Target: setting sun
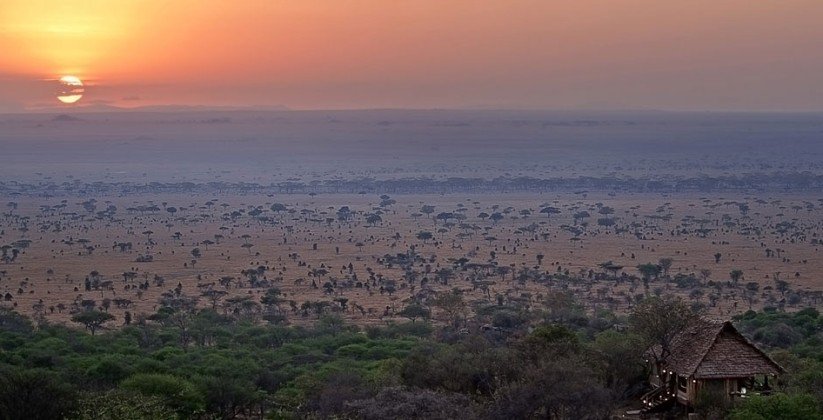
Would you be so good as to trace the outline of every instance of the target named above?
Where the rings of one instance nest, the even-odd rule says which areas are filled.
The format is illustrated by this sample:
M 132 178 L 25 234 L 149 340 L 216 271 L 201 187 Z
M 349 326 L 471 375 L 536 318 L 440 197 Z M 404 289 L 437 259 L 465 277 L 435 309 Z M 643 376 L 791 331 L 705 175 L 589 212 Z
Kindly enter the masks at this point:
M 68 75 L 62 77 L 59 79 L 60 89 L 57 95 L 57 99 L 64 104 L 73 104 L 77 102 L 82 98 L 84 91 L 84 86 L 81 80 L 75 76 Z

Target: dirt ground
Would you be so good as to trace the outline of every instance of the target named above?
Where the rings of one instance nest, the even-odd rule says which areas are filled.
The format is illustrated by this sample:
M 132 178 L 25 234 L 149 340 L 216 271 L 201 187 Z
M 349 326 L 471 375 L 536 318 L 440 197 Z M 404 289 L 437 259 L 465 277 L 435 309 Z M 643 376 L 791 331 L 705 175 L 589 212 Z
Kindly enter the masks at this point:
M 584 304 L 608 302 L 617 311 L 626 310 L 634 294 L 674 292 L 706 306 L 706 313 L 720 317 L 778 303 L 787 307 L 820 306 L 819 291 L 823 290 L 823 266 L 820 256 L 823 203 L 816 198 L 775 194 L 726 194 L 718 195 L 602 194 L 582 193 L 553 194 L 447 195 L 401 195 L 383 199 L 374 195 L 174 196 L 7 198 L 0 221 L 0 246 L 6 246 L 6 261 L 0 263 L 0 304 L 56 322 L 67 322 L 73 305 L 85 300 L 128 299 L 128 306 L 107 308 L 121 325 L 125 311 L 150 314 L 156 311 L 161 294 L 181 285 L 183 294 L 199 297 L 206 290 L 224 290 L 230 295 L 253 295 L 257 301 L 268 287 L 251 288 L 236 282 L 245 280 L 243 270 L 266 267 L 262 278 L 299 306 L 304 302 L 347 297 L 349 304 L 344 316 L 357 323 L 377 323 L 388 307 L 392 313 L 423 287 L 400 285 L 392 296 L 376 288 L 336 287 L 330 292 L 323 289 L 325 282 L 368 281 L 370 269 L 378 278 L 399 280 L 405 275 L 397 266 L 389 267 L 377 260 L 387 254 L 407 253 L 411 248 L 431 262 L 418 267 L 423 277 L 434 278 L 433 272 L 465 257 L 469 262 L 514 268 L 514 273 L 489 275 L 489 291 L 476 288 L 470 281 L 471 270 L 457 272 L 450 285 L 428 282 L 433 290 L 464 289 L 469 300 L 542 294 L 548 286 L 530 282 L 520 286 L 513 278 L 523 267 L 591 279 L 589 272 L 605 273 L 600 264 L 611 260 L 627 278 L 638 275 L 637 265 L 672 258 L 669 275 L 692 274 L 706 281 L 729 282 L 731 270 L 742 270 L 741 286 L 721 288 L 679 288 L 671 282 L 653 280 L 645 291 L 641 281 L 588 280 L 570 285 L 554 283 L 549 287 L 571 289 Z M 348 220 L 340 222 L 337 211 L 344 205 L 352 209 Z M 86 291 L 85 280 L 91 276 L 102 287 Z M 500 213 L 504 218 L 496 222 L 480 214 Z M 228 288 L 220 284 L 221 277 L 235 277 Z M 558 209 L 559 214 L 540 213 L 547 205 Z M 435 206 L 432 215 L 422 214 L 423 205 Z M 418 239 L 420 231 L 432 232 L 432 239 Z M 284 204 L 284 212 L 270 209 L 274 203 Z M 591 216 L 575 219 L 574 214 L 586 210 Z M 380 221 L 366 222 L 369 214 L 380 215 Z M 140 256 L 151 256 L 152 262 L 136 262 Z M 777 280 L 786 281 L 788 289 L 777 288 Z M 137 283 L 150 283 L 146 290 L 138 290 Z M 438 220 L 435 216 L 444 212 L 453 216 Z M 162 287 L 155 282 L 156 275 L 165 279 Z M 299 323 L 301 317 L 295 313 L 289 318 Z M 100 216 L 111 205 L 117 210 Z M 121 251 L 117 243 L 132 243 Z M 353 310 L 356 303 L 368 313 Z M 204 297 L 199 305 L 212 305 Z

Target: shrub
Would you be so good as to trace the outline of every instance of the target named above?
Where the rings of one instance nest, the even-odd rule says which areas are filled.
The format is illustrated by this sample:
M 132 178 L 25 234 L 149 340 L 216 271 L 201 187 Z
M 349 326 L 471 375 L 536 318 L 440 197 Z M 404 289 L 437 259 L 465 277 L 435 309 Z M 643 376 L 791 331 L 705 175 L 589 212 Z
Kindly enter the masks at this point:
M 205 405 L 203 397 L 192 384 L 184 379 L 170 375 L 162 374 L 136 374 L 123 381 L 120 386 L 123 389 L 138 392 L 145 395 L 165 398 L 167 405 L 183 416 L 188 416 L 194 414 L 203 410 Z
M 11 371 L 0 371 L 0 419 L 60 419 L 69 417 L 77 410 L 77 396 L 69 385 L 56 381 L 53 374 L 44 370 L 35 370 L 19 371 L 13 370 Z
M 155 419 L 174 420 L 180 418 L 172 409 L 167 406 L 162 397 L 151 396 L 120 390 L 111 390 L 104 393 L 88 393 L 80 401 L 80 407 L 77 418 L 83 420 L 102 420 L 106 419 L 129 420 Z
M 808 420 L 814 420 L 823 418 L 823 411 L 820 410 L 819 403 L 814 397 L 806 394 L 796 394 L 792 395 L 780 394 L 766 397 L 760 396 L 755 396 L 748 398 L 738 407 L 731 412 L 728 418 L 731 420 L 756 420 L 779 419 Z

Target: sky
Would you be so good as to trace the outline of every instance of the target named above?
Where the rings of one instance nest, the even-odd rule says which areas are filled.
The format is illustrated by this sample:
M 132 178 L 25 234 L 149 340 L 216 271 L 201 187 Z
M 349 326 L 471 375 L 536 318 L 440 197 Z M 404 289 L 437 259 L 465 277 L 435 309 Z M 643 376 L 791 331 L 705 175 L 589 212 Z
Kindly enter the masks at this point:
M 0 113 L 57 106 L 58 78 L 74 75 L 85 82 L 83 98 L 70 107 L 105 105 L 128 107 L 155 105 L 287 106 L 296 109 L 433 108 L 638 109 L 768 111 L 823 111 L 823 0 L 240 0 L 1 0 L 0 5 Z

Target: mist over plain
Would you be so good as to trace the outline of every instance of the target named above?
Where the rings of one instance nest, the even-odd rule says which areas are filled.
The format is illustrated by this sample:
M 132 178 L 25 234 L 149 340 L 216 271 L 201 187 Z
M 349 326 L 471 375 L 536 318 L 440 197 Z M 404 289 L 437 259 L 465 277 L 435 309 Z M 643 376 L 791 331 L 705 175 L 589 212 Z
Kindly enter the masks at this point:
M 318 182 L 336 179 L 424 179 L 523 177 L 562 179 L 611 176 L 620 179 L 690 179 L 711 176 L 739 177 L 748 174 L 803 173 L 820 175 L 823 152 L 823 114 L 616 112 L 402 110 L 378 110 L 370 111 L 255 111 L 123 112 L 55 114 L 0 114 L 0 173 L 4 181 L 83 182 L 245 182 L 266 185 L 288 181 Z

